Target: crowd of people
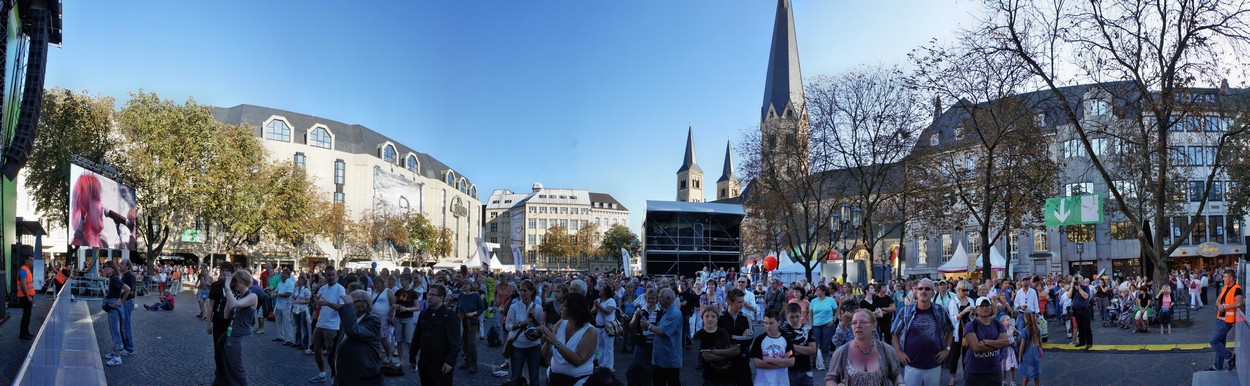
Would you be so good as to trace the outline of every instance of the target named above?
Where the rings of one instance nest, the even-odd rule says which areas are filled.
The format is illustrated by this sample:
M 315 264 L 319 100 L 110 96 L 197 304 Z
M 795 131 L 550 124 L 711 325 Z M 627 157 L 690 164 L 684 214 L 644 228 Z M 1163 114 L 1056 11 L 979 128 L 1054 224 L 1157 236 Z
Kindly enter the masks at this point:
M 1149 279 L 1050 275 L 1009 279 L 899 280 L 862 285 L 826 280 L 784 282 L 759 271 L 703 270 L 689 277 L 626 276 L 619 273 L 496 273 L 461 270 L 316 269 L 295 271 L 267 264 L 249 269 L 225 262 L 214 268 L 172 269 L 193 282 L 206 332 L 214 337 L 215 384 L 247 384 L 241 347 L 249 336 L 266 334 L 266 319 L 274 333 L 273 341 L 310 355 L 319 372 L 308 383 L 381 384 L 385 373 L 416 371 L 423 385 L 452 385 L 457 370 L 477 374 L 482 363 L 500 363 L 487 370 L 513 384 L 588 385 L 620 383 L 678 385 L 684 356 L 693 354 L 705 385 L 813 385 L 813 370 L 824 370 L 826 385 L 904 384 L 937 386 L 947 372 L 950 384 L 997 385 L 1022 377 L 1025 384 L 1041 382 L 1041 343 L 1048 340 L 1048 317 L 1063 325 L 1071 344 L 1087 349 L 1093 345 L 1092 318 L 1109 318 L 1128 304 L 1140 331 L 1147 331 L 1151 317 L 1165 330 L 1174 307 L 1205 307 L 1204 287 L 1213 287 L 1220 319 L 1210 341 L 1216 351 L 1215 370 L 1232 360 L 1223 343 L 1228 330 L 1224 311 L 1241 307 L 1242 294 L 1231 268 L 1200 272 L 1175 271 L 1168 283 L 1156 286 Z M 128 260 L 100 266 L 109 283 L 104 303 L 114 344 L 105 364 L 118 366 L 134 349 L 129 326 L 136 290 L 141 282 Z M 144 308 L 171 310 L 178 285 Z M 478 344 L 504 345 L 502 358 L 478 358 Z M 631 363 L 617 363 L 615 352 L 633 352 Z

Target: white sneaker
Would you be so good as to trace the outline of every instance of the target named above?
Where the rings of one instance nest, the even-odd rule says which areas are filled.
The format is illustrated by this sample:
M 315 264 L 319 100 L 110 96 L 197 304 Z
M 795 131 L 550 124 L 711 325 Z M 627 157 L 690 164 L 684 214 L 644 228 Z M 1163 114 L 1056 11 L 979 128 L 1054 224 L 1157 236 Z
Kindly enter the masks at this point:
M 319 373 L 318 375 L 308 380 L 309 383 L 322 383 L 327 381 L 329 376 L 325 373 Z
M 114 366 L 121 365 L 123 360 L 119 357 L 113 357 L 106 362 L 104 363 L 108 366 Z

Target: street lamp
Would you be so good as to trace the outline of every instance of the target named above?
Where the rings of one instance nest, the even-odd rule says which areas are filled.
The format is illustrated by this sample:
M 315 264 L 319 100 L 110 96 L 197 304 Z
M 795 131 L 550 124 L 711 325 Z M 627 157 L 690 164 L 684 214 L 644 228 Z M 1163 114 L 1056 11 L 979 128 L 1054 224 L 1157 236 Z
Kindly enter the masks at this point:
M 850 249 L 846 244 L 846 232 L 849 225 L 850 233 L 856 233 L 862 221 L 862 211 L 858 208 L 852 208 L 846 205 L 842 205 L 839 212 L 831 215 L 831 219 L 836 225 L 835 229 L 837 236 L 833 239 L 841 239 L 843 246 L 841 253 L 842 263 L 842 283 L 846 285 L 848 274 L 848 260 L 847 255 Z M 833 240 L 831 240 L 831 248 L 833 245 Z

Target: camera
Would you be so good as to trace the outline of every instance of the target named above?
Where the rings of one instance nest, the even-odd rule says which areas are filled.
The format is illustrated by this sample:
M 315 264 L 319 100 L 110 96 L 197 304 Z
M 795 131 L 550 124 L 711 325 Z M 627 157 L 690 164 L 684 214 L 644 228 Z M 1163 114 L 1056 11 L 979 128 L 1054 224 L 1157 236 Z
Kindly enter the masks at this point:
M 524 335 L 527 339 L 532 340 L 538 340 L 541 336 L 540 331 L 536 328 L 531 327 L 524 331 Z
M 644 320 L 649 318 L 649 314 L 648 311 L 642 308 L 640 308 L 635 312 L 635 316 L 639 318 L 640 319 Z

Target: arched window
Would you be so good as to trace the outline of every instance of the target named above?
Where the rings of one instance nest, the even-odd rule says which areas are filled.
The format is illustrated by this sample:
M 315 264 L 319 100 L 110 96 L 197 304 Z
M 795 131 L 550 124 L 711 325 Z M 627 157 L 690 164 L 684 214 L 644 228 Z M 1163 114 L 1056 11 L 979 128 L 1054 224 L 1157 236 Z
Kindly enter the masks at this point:
M 285 142 L 290 142 L 291 131 L 288 125 L 283 121 L 278 119 L 274 119 L 267 124 L 266 127 L 265 138 L 267 139 Z
M 315 147 L 330 149 L 332 146 L 332 139 L 327 129 L 319 127 L 311 132 L 309 139 L 309 144 Z
M 455 178 L 453 172 L 449 171 L 446 174 L 445 179 L 445 183 L 449 186 L 455 186 Z
M 398 153 L 393 145 L 387 144 L 383 149 L 382 157 L 385 162 L 395 164 L 397 161 Z
M 405 168 L 410 171 L 414 172 L 418 172 L 418 161 L 415 155 L 410 154 L 406 157 L 405 164 Z
M 471 185 L 469 188 L 469 195 L 476 198 L 477 196 L 477 189 L 475 185 Z
M 399 199 L 398 205 L 401 210 L 406 213 L 407 213 L 410 207 L 409 201 L 408 201 L 406 197 L 401 196 Z

